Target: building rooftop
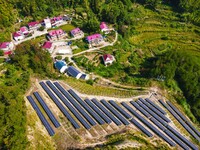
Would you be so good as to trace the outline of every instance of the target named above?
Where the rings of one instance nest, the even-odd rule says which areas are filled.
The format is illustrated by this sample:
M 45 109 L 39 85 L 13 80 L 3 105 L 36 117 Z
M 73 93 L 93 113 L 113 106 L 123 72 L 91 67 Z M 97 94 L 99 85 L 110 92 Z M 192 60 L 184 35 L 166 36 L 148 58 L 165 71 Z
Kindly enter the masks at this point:
M 9 46 L 10 42 L 4 42 L 0 43 L 0 49 L 8 48 L 6 47 Z
M 28 23 L 29 28 L 30 27 L 33 27 L 39 24 L 39 22 L 35 21 L 33 22 Z
M 94 35 L 87 36 L 87 40 L 90 41 L 103 37 L 102 36 L 101 34 L 92 34 Z
M 42 47 L 42 48 L 49 49 L 52 47 L 52 42 L 47 41 L 47 42 L 44 43 Z
M 103 55 L 104 62 L 105 61 L 107 61 L 114 60 L 113 56 L 109 54 L 107 54 Z
M 75 68 L 73 66 L 69 66 L 67 70 L 68 74 L 74 77 L 78 77 L 77 76 L 80 72 Z
M 72 30 L 71 29 L 71 34 L 75 35 L 76 34 L 80 32 L 81 31 L 80 28 L 76 28 Z
M 56 69 L 60 70 L 63 66 L 67 66 L 65 62 L 61 60 L 57 61 L 54 63 Z
M 108 28 L 105 22 L 101 22 L 100 27 L 101 31 L 103 29 L 108 29 Z

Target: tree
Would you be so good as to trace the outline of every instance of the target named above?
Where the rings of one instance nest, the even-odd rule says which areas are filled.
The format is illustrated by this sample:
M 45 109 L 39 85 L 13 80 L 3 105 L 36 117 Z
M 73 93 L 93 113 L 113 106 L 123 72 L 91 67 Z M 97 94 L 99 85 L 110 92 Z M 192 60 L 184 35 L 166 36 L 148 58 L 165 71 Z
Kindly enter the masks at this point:
M 2 50 L 0 50 L 0 56 L 4 56 L 4 51 Z

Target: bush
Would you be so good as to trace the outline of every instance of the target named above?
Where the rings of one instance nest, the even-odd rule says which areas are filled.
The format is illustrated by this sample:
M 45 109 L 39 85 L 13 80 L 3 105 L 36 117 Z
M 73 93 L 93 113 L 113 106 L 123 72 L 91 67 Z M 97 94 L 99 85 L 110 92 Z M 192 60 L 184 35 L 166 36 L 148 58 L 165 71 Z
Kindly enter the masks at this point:
M 60 60 L 62 59 L 62 56 L 59 55 L 55 57 L 55 59 Z
M 44 26 L 40 26 L 42 27 L 38 28 L 39 31 L 44 31 L 45 27 L 44 29 Z
M 0 56 L 4 56 L 4 51 L 2 50 L 0 50 Z
M 90 85 L 93 85 L 94 83 L 94 81 L 90 79 L 91 80 L 87 80 L 86 83 Z

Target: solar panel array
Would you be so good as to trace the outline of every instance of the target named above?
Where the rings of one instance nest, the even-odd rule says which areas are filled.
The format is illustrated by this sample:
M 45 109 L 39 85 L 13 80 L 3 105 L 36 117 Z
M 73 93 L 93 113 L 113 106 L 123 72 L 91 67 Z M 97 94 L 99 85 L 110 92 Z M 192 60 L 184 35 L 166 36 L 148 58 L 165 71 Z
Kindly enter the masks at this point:
M 88 114 L 80 105 L 76 102 L 64 88 L 57 82 L 55 82 L 54 85 L 56 85 L 56 86 L 62 93 L 70 102 L 72 105 L 73 103 L 73 105 L 82 116 L 84 116 L 84 117 L 92 126 L 96 125 L 96 123 Z
M 31 96 L 27 96 L 27 98 L 32 106 L 35 110 L 41 121 L 45 127 L 48 132 L 50 136 L 52 136 L 56 133 L 54 131 L 46 119 L 37 105 L 34 100 Z
M 112 113 L 111 113 L 103 106 L 95 99 L 92 99 L 92 102 L 100 109 L 114 122 L 117 126 L 123 125 L 122 124 L 119 120 L 114 117 Z
M 97 106 L 88 99 L 85 99 L 85 102 L 98 114 L 105 122 L 109 124 L 112 123 L 112 120 L 101 111 Z
M 55 117 L 51 111 L 42 98 L 38 92 L 35 92 L 33 93 L 36 98 L 45 111 L 48 116 L 56 128 L 57 128 L 61 125 L 60 124 Z
M 55 87 L 50 81 L 45 82 L 47 83 L 47 84 L 53 91 L 60 99 L 65 105 L 73 114 L 81 123 L 86 129 L 90 129 L 91 127 L 83 118 L 77 111 L 68 101 Z
M 101 118 L 100 118 L 98 114 L 95 114 L 97 113 L 93 111 L 80 97 L 71 89 L 67 91 L 79 102 L 79 103 L 84 109 L 85 107 L 85 109 L 97 122 L 101 125 L 105 123 L 105 121 Z
M 77 129 L 81 127 L 78 125 L 78 124 L 72 117 L 66 109 L 60 102 L 57 98 L 50 90 L 45 84 L 44 82 L 40 82 L 40 84 L 45 91 L 50 97 L 61 111 L 72 124 L 76 130 Z
M 176 146 L 176 143 L 181 147 L 186 150 L 190 148 L 196 150 L 198 149 L 197 146 L 192 143 L 167 123 L 172 122 L 165 116 L 166 112 L 158 105 L 154 103 L 148 98 L 144 99 L 140 98 L 135 102 L 130 100 L 131 108 L 127 103 L 123 102 L 120 104 L 127 110 L 125 110 L 118 104 L 112 100 L 107 101 L 103 99 L 100 102 L 95 99 L 90 100 L 88 99 L 82 100 L 72 89 L 66 90 L 57 82 L 52 83 L 51 81 L 47 81 L 46 84 L 44 82 L 40 82 L 40 84 L 44 90 L 54 102 L 74 127 L 76 129 L 80 128 L 80 126 L 73 117 L 62 104 L 63 103 L 86 129 L 90 129 L 91 127 L 96 125 L 97 123 L 101 125 L 106 124 L 104 123 L 110 124 L 113 122 L 118 126 L 122 125 L 122 123 L 125 125 L 133 124 L 149 137 L 153 137 L 153 134 L 143 126 L 143 124 L 165 141 L 171 146 Z M 158 101 L 171 113 L 190 134 L 196 139 L 200 141 L 199 137 L 200 133 L 180 112 L 171 102 L 167 101 L 167 105 L 164 101 L 160 100 Z M 42 98 L 38 92 L 33 92 L 34 95 L 40 104 L 43 108 L 55 127 L 59 127 L 60 124 L 55 117 Z M 31 96 L 26 96 L 37 113 L 42 122 L 51 136 L 55 134 L 55 133 L 35 102 Z M 151 123 L 141 116 L 138 112 L 133 109 L 133 107 L 151 121 Z M 133 116 L 137 118 L 138 119 L 134 119 Z M 46 86 L 49 85 L 50 89 Z
M 159 100 L 160 103 L 172 114 L 183 127 L 197 140 L 200 141 L 200 137 L 199 139 L 198 135 L 196 135 L 194 131 L 181 119 L 173 109 L 170 109 L 172 108 L 163 101 L 164 100 Z

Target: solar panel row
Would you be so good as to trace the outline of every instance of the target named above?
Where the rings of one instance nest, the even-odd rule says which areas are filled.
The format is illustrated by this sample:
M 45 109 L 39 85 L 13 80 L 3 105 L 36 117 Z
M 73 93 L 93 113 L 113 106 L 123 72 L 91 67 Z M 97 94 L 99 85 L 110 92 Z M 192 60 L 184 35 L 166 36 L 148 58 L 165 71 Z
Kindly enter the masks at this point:
M 109 100 L 109 103 L 123 115 L 128 119 L 131 119 L 133 117 L 118 105 L 117 104 L 117 103 L 112 100 Z
M 166 126 L 164 127 L 161 123 L 163 122 L 158 122 L 155 118 L 151 117 L 150 120 L 163 131 L 167 134 L 170 134 L 167 136 L 169 136 L 172 134 L 167 131 L 164 131 L 168 129 L 177 136 L 180 140 L 176 140 L 178 139 L 176 137 L 172 137 L 178 144 L 182 144 L 179 146 L 184 147 L 186 146 L 179 141 L 181 140 L 185 143 L 191 148 L 195 150 L 198 148 L 179 133 L 175 130 L 169 125 L 167 124 L 163 124 Z M 144 111 L 147 113 L 145 110 Z
M 80 127 L 77 122 L 76 122 L 65 108 L 55 96 L 45 84 L 44 82 L 40 82 L 40 84 L 45 91 L 50 97 L 61 111 L 72 124 L 76 130 L 77 129 L 80 128 Z
M 93 104 L 89 99 L 85 99 L 85 101 L 97 114 L 107 123 L 109 124 L 113 121 L 108 117 L 102 112 L 101 111 L 98 107 Z
M 35 110 L 40 119 L 48 132 L 50 136 L 52 136 L 56 133 L 54 131 L 44 116 L 37 105 L 34 100 L 31 96 L 27 96 L 27 98 L 31 104 L 32 106 Z
M 153 137 L 153 134 L 150 132 L 145 128 L 137 121 L 133 118 L 129 121 L 132 123 L 138 128 L 145 134 L 149 137 Z
M 54 82 L 54 84 L 62 93 L 70 102 L 72 104 L 73 104 L 74 107 L 79 111 L 82 116 L 84 116 L 84 117 L 92 126 L 96 125 L 96 122 L 87 114 L 89 113 L 85 113 L 87 112 L 74 100 L 70 95 L 58 82 Z
M 155 113 L 168 123 L 171 122 L 168 118 L 161 113 L 159 112 L 161 111 L 159 111 L 154 107 L 147 102 L 148 101 L 143 100 L 142 103 L 145 105 Z M 141 102 L 141 99 L 140 100 Z
M 93 111 L 80 97 L 71 89 L 67 91 L 79 102 L 79 103 L 84 109 L 85 107 L 85 109 L 97 122 L 101 125 L 102 125 L 106 122 L 100 118 L 98 114 L 95 114 L 97 113 Z
M 51 111 L 42 98 L 38 92 L 35 92 L 33 93 L 36 98 L 45 111 L 48 116 L 56 128 L 57 128 L 61 125 L 60 124 L 55 117 Z
M 120 103 L 130 112 L 135 116 L 148 127 L 155 133 L 164 140 L 171 146 L 176 146 L 176 144 L 161 132 L 146 120 L 134 110 L 127 104 L 124 102 Z
M 136 101 L 137 105 L 138 103 L 139 105 L 140 106 L 153 117 L 156 119 L 165 126 L 167 126 L 167 123 L 165 121 L 152 111 L 140 101 Z M 132 101 L 131 100 L 131 102 L 132 102 Z
M 148 118 L 152 117 L 151 116 L 150 114 L 146 112 L 143 108 L 139 106 L 136 102 L 132 101 L 130 103 L 137 109 L 145 116 Z
M 52 90 L 60 99 L 67 107 L 73 114 L 81 123 L 86 129 L 90 129 L 91 127 L 83 118 L 76 110 L 68 101 L 55 87 L 50 81 L 45 82 L 47 83 L 47 84 Z
M 181 117 L 183 121 L 185 121 L 188 126 L 200 137 L 200 132 L 187 120 L 185 116 L 184 118 L 184 116 L 173 104 L 169 101 L 167 101 L 167 103 L 179 116 L 180 117 Z
M 151 101 L 150 99 L 146 98 L 145 100 L 153 106 L 163 114 L 166 115 L 166 112 L 160 107 Z
M 160 100 L 158 100 L 168 111 L 172 114 L 183 127 L 196 139 L 199 141 L 200 141 L 199 137 L 193 132 L 194 131 L 190 129 L 186 123 L 185 125 L 185 122 L 171 109 L 164 101 Z
M 123 124 L 117 119 L 106 109 L 105 108 L 105 107 L 100 104 L 96 99 L 92 99 L 91 101 L 100 109 L 114 122 L 117 126 L 119 126 Z
M 119 113 L 108 103 L 104 100 L 104 99 L 99 101 L 109 110 L 121 121 L 124 125 L 129 125 L 130 123 Z

